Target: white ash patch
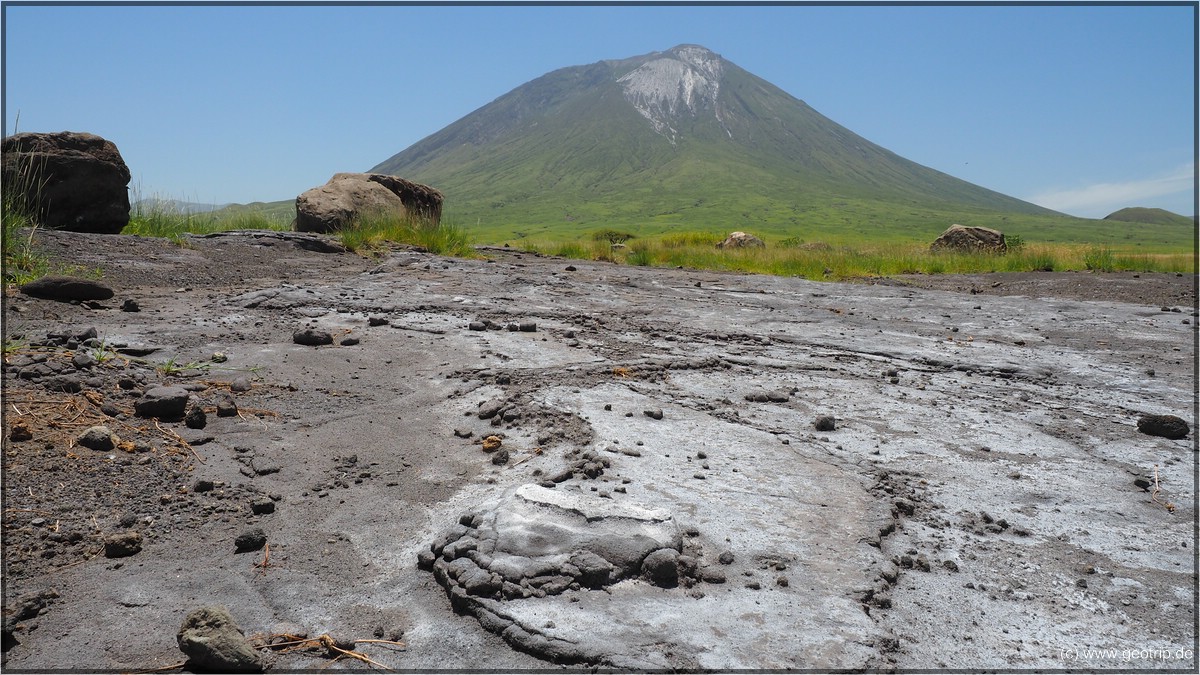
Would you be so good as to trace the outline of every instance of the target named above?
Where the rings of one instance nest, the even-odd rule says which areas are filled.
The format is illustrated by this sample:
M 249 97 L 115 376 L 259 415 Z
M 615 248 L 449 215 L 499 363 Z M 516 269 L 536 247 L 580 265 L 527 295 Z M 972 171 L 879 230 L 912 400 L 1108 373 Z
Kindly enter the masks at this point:
M 652 124 L 656 132 L 665 136 L 674 144 L 678 133 L 671 123 L 686 112 L 694 116 L 707 103 L 720 121 L 717 100 L 723 68 L 720 58 L 716 54 L 699 47 L 681 47 L 660 58 L 647 63 L 618 79 L 624 90 L 626 99 Z

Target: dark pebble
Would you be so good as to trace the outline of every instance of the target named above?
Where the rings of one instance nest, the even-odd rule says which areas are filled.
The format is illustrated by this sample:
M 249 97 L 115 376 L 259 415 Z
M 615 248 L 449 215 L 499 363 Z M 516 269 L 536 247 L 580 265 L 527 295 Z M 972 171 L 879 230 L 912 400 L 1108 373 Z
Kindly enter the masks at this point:
M 294 343 L 306 346 L 314 346 L 329 345 L 333 344 L 333 337 L 328 331 L 312 328 L 307 328 L 294 332 L 293 339 Z
M 1177 416 L 1169 415 L 1144 415 L 1136 422 L 1139 432 L 1149 435 L 1167 438 L 1173 440 L 1186 438 L 1190 430 L 1187 422 Z
M 141 551 L 142 547 L 142 536 L 138 531 L 120 533 L 111 535 L 106 538 L 104 544 L 104 554 L 106 558 L 114 558 L 127 557 L 135 554 Z
M 255 528 L 244 532 L 235 538 L 235 553 L 239 553 L 255 551 L 263 548 L 267 541 L 266 533 L 260 528 Z

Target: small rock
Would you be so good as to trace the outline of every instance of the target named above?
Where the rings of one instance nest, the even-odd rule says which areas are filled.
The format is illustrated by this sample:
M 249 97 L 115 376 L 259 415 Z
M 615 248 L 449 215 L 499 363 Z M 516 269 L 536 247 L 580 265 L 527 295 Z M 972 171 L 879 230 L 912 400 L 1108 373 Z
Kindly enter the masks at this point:
M 201 405 L 193 405 L 188 408 L 184 417 L 184 422 L 185 426 L 191 429 L 203 429 L 207 423 L 207 416 Z
M 478 321 L 469 322 L 468 329 L 472 331 L 486 331 L 487 327 L 486 323 Z
M 361 341 L 360 338 L 353 336 L 345 336 L 340 342 L 340 346 L 354 346 L 360 344 Z
M 667 587 L 674 586 L 678 581 L 678 551 L 672 548 L 663 548 L 651 552 L 642 562 L 642 573 L 652 582 L 657 585 Z
M 523 321 L 519 323 L 519 330 L 522 332 L 536 332 L 537 328 L 536 323 L 532 321 Z
M 276 507 L 275 502 L 268 498 L 261 498 L 253 501 L 250 503 L 251 512 L 256 515 L 261 515 L 274 513 Z
M 835 430 L 836 426 L 835 418 L 832 416 L 819 416 L 814 421 L 814 428 L 818 431 L 831 431 Z
M 218 672 L 263 672 L 265 665 L 263 659 L 237 625 L 226 608 L 219 606 L 208 606 L 192 610 L 185 618 L 177 634 L 177 646 L 188 658 L 188 666 L 190 670 Z
M 501 448 L 493 454 L 491 458 L 491 463 L 495 465 L 502 465 L 507 464 L 510 458 L 508 449 Z
M 660 420 L 664 418 L 664 413 L 662 409 L 648 409 L 643 411 L 644 415 L 651 418 L 656 420 Z
M 240 393 L 249 391 L 252 389 L 252 385 L 248 377 L 240 376 L 230 381 L 230 388 L 231 392 L 236 392 Z
M 79 445 L 93 450 L 105 452 L 113 450 L 116 446 L 119 440 L 111 430 L 105 426 L 93 426 L 82 433 L 76 440 Z
M 333 336 L 327 331 L 310 327 L 294 332 L 293 337 L 294 343 L 306 346 L 316 346 L 329 345 L 333 344 Z
M 72 359 L 72 365 L 77 369 L 87 369 L 96 365 L 97 361 L 89 354 L 85 352 L 77 351 Z
M 505 403 L 503 399 L 494 399 L 481 404 L 476 416 L 480 419 L 490 419 L 500 413 L 505 408 Z
M 1139 418 L 1137 425 L 1139 432 L 1149 435 L 1167 438 L 1173 440 L 1186 438 L 1190 430 L 1187 422 L 1177 416 L 1169 415 L 1144 415 Z
M 368 325 L 373 327 L 378 326 L 388 325 L 390 323 L 388 318 L 384 316 L 369 316 L 368 319 Z
M 210 357 L 210 361 L 214 363 L 224 363 L 228 361 L 228 356 L 223 352 L 218 351 L 213 353 Z
M 140 532 L 134 531 L 129 531 L 110 535 L 104 539 L 104 554 L 106 558 L 118 558 L 131 556 L 141 551 L 142 547 L 142 536 Z
M 260 528 L 253 528 L 242 533 L 235 538 L 235 553 L 241 553 L 255 551 L 263 548 L 267 542 L 267 538 L 264 531 Z
M 190 393 L 186 389 L 176 386 L 157 386 L 147 390 L 134 405 L 135 414 L 140 417 L 152 417 L 162 419 L 178 419 L 184 416 Z
M 124 312 L 140 312 L 140 307 L 138 302 L 132 299 L 125 299 L 122 304 L 120 309 Z
M 12 425 L 10 429 L 9 436 L 10 441 L 17 442 L 29 440 L 33 438 L 32 430 L 25 420 L 17 419 Z
M 777 586 L 784 587 L 788 587 L 790 582 L 786 576 L 781 575 L 777 577 L 776 582 Z
M 216 397 L 216 413 L 218 417 L 232 417 L 238 415 L 238 409 L 235 401 L 231 394 L 220 392 Z
M 211 491 L 216 487 L 213 481 L 205 479 L 199 479 L 195 481 L 192 489 L 194 493 L 202 493 Z
M 735 560 L 734 554 L 730 551 L 723 551 L 718 557 L 718 562 L 723 565 L 728 565 L 732 564 Z
M 453 432 L 455 437 L 466 439 L 472 437 L 474 433 L 472 430 L 468 429 L 459 428 L 455 428 Z

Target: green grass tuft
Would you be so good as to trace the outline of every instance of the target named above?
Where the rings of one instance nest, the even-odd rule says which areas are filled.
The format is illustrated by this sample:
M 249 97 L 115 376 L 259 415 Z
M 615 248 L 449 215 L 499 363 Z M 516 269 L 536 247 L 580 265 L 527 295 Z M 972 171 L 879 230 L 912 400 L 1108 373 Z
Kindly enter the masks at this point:
M 193 213 L 172 208 L 159 199 L 149 202 L 137 200 L 133 208 L 128 225 L 122 230 L 122 234 L 164 238 L 181 243 L 186 234 L 205 234 L 235 230 L 263 230 L 286 231 L 291 227 L 290 219 L 262 212 L 224 209 L 216 212 Z
M 418 219 L 381 215 L 361 218 L 337 233 L 343 245 L 350 250 L 362 253 L 370 253 L 385 249 L 390 242 L 412 245 L 434 254 L 461 257 L 471 257 L 475 255 L 472 241 L 464 229 L 452 223 L 431 224 Z

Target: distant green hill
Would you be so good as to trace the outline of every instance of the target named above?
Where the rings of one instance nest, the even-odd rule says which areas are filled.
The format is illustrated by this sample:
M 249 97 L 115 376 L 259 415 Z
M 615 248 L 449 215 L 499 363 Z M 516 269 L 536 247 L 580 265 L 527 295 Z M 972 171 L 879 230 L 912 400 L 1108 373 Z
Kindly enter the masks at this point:
M 1079 220 L 969 183 L 902 158 L 826 118 L 808 105 L 701 46 L 683 45 L 665 52 L 557 70 L 527 83 L 375 166 L 372 171 L 398 175 L 439 188 L 446 196 L 446 216 L 490 239 L 573 236 L 604 227 L 643 233 L 703 229 L 718 231 L 745 229 L 776 236 L 930 238 L 953 222 L 1001 227 L 1024 222 L 1031 231 L 1064 218 L 1077 228 Z
M 1195 222 L 1193 218 L 1180 215 L 1160 208 L 1128 207 L 1105 216 L 1104 220 L 1161 225 L 1195 227 Z

